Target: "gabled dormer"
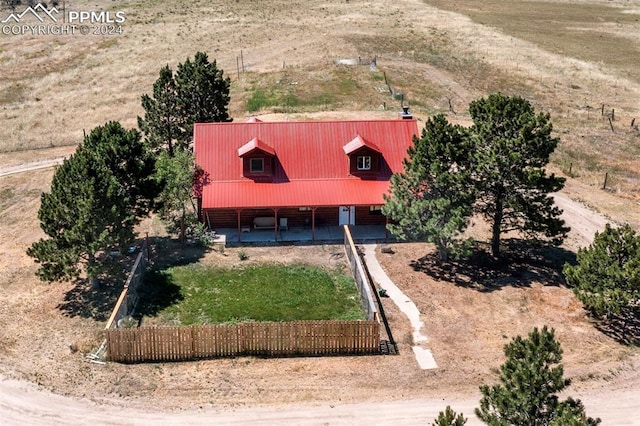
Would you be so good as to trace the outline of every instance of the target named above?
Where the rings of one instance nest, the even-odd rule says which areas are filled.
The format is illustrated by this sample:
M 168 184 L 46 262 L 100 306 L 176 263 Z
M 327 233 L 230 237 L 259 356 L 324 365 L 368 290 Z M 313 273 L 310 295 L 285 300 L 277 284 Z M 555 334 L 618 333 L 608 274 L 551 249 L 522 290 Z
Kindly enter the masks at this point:
M 242 159 L 243 167 L 243 176 L 252 179 L 269 181 L 273 178 L 276 152 L 272 147 L 255 137 L 238 149 L 238 156 Z
M 381 150 L 374 144 L 357 134 L 355 138 L 345 145 L 343 147 L 345 154 L 349 156 L 349 173 L 353 175 L 364 177 L 370 177 L 378 174 L 380 169 L 381 155 Z

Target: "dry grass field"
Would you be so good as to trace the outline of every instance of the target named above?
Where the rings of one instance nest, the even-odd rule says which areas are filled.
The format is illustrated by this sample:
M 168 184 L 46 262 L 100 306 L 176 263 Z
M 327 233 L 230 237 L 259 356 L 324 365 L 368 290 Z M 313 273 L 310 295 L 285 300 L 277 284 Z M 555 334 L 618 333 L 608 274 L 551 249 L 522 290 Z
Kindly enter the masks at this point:
M 173 66 L 202 49 L 233 79 L 231 115 L 239 120 L 247 116 L 247 101 L 259 90 L 279 104 L 251 114 L 272 113 L 313 118 L 321 111 L 343 111 L 346 117 L 375 115 L 396 116 L 400 103 L 384 92 L 384 74 L 393 88 L 402 93 L 418 118 L 438 112 L 449 113 L 453 121 L 468 123 L 466 108 L 471 100 L 496 91 L 525 96 L 541 111 L 549 111 L 562 142 L 554 160 L 564 170 L 592 185 L 601 185 L 605 171 L 610 173 L 609 188 L 618 194 L 639 200 L 640 133 L 629 125 L 640 113 L 637 101 L 640 89 L 639 1 L 522 1 L 490 0 L 457 2 L 408 0 L 393 3 L 374 1 L 268 1 L 258 5 L 248 0 L 197 1 L 168 5 L 151 0 L 107 2 L 78 1 L 67 6 L 75 9 L 121 11 L 127 14 L 122 35 L 16 36 L 3 34 L 0 40 L 0 63 L 4 72 L 0 84 L 0 153 L 74 145 L 82 139 L 83 132 L 114 119 L 129 127 L 136 127 L 136 116 L 141 115 L 140 96 L 151 91 L 161 65 Z M 336 59 L 369 58 L 378 58 L 377 73 L 364 66 L 335 65 Z M 602 111 L 614 111 L 613 132 Z M 384 103 L 389 110 L 379 111 Z M 12 162 L 5 154 L 0 159 Z
M 555 0 L 551 1 L 487 0 L 442 1 L 438 0 L 363 0 L 285 1 L 217 0 L 168 3 L 157 0 L 87 1 L 66 2 L 69 8 L 126 12 L 123 35 L 19 36 L 0 34 L 0 168 L 70 154 L 85 132 L 112 119 L 134 128 L 141 113 L 140 95 L 151 92 L 159 70 L 165 63 L 174 67 L 198 51 L 205 51 L 232 78 L 230 114 L 238 121 L 255 114 L 268 120 L 396 117 L 400 103 L 386 91 L 385 80 L 406 99 L 419 120 L 441 111 L 456 123 L 469 124 L 468 102 L 496 91 L 525 96 L 541 111 L 549 112 L 561 141 L 551 170 L 571 175 L 564 193 L 615 220 L 628 221 L 640 228 L 640 132 L 629 123 L 640 120 L 640 0 Z M 83 356 L 99 347 L 110 300 L 73 283 L 39 284 L 25 249 L 42 235 L 37 220 L 40 192 L 48 190 L 53 173 L 50 169 L 0 177 L 0 374 L 29 380 L 65 395 L 158 408 L 330 402 L 377 401 L 448 395 L 463 397 L 477 394 L 478 384 L 492 380 L 502 359 L 501 346 L 512 336 L 544 323 L 556 327 L 565 351 L 566 372 L 574 379 L 574 391 L 598 393 L 638 388 L 639 348 L 623 346 L 594 327 L 570 291 L 544 274 L 488 293 L 438 280 L 409 266 L 430 250 L 426 245 L 400 245 L 393 256 L 381 257 L 384 268 L 421 309 L 439 370 L 421 371 L 412 356 L 409 324 L 396 307 L 385 300 L 385 307 L 401 351 L 398 357 L 375 357 L 273 360 L 245 358 L 179 364 L 99 365 L 88 363 Z M 331 261 L 332 247 L 250 248 L 251 261 L 274 259 Z M 238 258 L 232 248 L 226 254 L 210 253 L 201 261 L 232 265 Z M 377 57 L 377 67 L 338 65 L 336 60 Z M 249 113 L 249 101 L 260 97 L 272 105 Z M 143 231 L 159 234 L 157 223 L 149 222 Z M 608 191 L 600 190 L 605 172 L 609 172 Z M 574 236 L 564 249 L 575 251 L 578 245 Z M 611 125 L 602 111 L 616 110 Z M 9 13 L 0 9 L 0 21 Z M 70 342 L 79 348 L 71 353 Z

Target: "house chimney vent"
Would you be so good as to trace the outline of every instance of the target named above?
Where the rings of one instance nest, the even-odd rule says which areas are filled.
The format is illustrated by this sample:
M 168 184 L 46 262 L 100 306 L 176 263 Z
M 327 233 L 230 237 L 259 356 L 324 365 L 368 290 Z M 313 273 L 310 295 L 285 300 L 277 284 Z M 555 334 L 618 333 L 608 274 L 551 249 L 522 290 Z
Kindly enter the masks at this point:
M 402 106 L 402 111 L 400 114 L 401 118 L 404 119 L 412 119 L 413 117 L 411 113 L 409 111 L 409 107 L 407 106 Z

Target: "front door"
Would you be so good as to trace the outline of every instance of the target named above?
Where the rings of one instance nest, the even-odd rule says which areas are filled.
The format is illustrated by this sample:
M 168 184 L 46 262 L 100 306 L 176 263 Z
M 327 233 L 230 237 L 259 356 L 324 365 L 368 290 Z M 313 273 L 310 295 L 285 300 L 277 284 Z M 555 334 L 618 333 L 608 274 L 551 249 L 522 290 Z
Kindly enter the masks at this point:
M 355 206 L 339 206 L 339 226 L 346 225 L 355 225 Z

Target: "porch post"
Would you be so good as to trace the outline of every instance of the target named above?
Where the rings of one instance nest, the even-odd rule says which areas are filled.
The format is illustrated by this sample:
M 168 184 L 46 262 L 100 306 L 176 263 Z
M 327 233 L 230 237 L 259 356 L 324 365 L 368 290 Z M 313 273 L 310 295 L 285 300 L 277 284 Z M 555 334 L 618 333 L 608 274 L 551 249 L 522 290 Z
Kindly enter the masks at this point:
M 274 214 L 274 241 L 276 241 L 278 240 L 277 235 L 279 222 L 278 224 L 278 208 L 273 208 Z
M 237 214 L 237 236 L 238 242 L 241 242 L 241 213 L 242 209 L 238 209 L 236 210 Z
M 315 214 L 317 207 L 312 207 L 312 241 L 315 241 Z

